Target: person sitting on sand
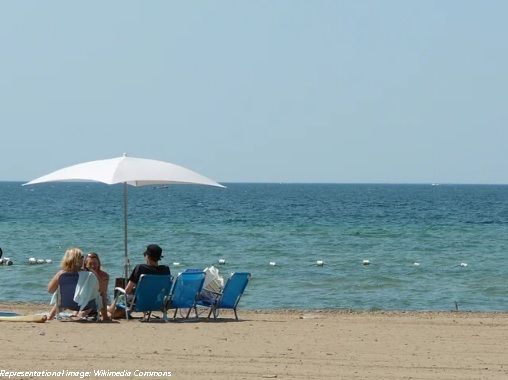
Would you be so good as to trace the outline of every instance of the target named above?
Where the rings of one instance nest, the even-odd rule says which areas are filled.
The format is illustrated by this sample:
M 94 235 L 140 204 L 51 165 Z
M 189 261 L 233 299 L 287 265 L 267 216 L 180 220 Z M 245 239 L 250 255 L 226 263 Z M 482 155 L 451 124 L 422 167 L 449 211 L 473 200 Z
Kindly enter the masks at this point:
M 149 244 L 143 254 L 147 263 L 136 265 L 129 278 L 125 288 L 125 292 L 127 295 L 134 294 L 135 288 L 142 274 L 171 275 L 170 268 L 165 265 L 159 265 L 159 262 L 163 256 L 161 247 L 156 244 Z M 109 307 L 109 311 L 114 317 L 116 308 L 116 304 L 114 303 Z
M 77 273 L 82 270 L 83 260 L 83 252 L 78 248 L 70 248 L 66 250 L 66 251 L 62 260 L 60 264 L 61 269 L 59 270 L 49 282 L 47 288 L 49 293 L 54 293 L 58 290 L 60 276 L 64 273 Z M 58 311 L 58 307 L 56 304 L 52 309 L 47 319 L 53 319 Z
M 103 321 L 109 319 L 107 312 L 107 306 L 108 304 L 107 295 L 109 280 L 109 274 L 101 269 L 101 263 L 98 254 L 94 252 L 90 252 L 86 257 L 84 263 L 84 269 L 93 272 L 97 278 L 99 282 L 99 291 L 101 298 L 102 302 L 102 306 L 100 311 L 101 315 Z M 88 315 L 91 310 L 85 310 L 83 315 Z

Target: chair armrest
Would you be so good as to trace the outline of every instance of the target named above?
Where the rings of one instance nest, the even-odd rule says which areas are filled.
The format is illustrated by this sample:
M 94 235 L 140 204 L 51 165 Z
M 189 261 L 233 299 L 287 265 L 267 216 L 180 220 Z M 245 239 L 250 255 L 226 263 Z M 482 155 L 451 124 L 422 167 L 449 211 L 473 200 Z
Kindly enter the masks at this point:
M 128 300 L 127 299 L 127 295 L 124 288 L 120 287 L 115 287 L 114 290 L 114 304 L 117 305 L 118 303 L 119 298 L 122 296 L 124 296 L 125 302 L 125 307 L 128 308 L 129 304 Z
M 114 291 L 118 291 L 124 294 L 126 294 L 126 292 L 124 288 L 119 287 L 115 287 L 114 290 Z

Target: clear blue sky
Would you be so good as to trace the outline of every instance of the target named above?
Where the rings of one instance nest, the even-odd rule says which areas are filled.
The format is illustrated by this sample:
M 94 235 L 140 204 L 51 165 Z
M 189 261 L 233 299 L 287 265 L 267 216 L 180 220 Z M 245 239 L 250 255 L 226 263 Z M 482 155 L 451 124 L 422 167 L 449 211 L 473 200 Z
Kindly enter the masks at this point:
M 287 182 L 396 182 L 508 183 L 508 1 L 319 1 L 234 1 L 0 1 L 0 180 L 28 180 L 77 162 L 120 156 L 125 151 L 128 155 L 172 161 L 222 182 L 246 181 Z

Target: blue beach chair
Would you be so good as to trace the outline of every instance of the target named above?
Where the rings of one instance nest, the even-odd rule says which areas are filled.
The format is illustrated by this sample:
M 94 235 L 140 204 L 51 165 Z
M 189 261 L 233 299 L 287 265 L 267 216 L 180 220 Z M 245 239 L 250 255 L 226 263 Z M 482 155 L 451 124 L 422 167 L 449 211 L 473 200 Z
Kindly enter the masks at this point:
M 237 308 L 239 302 L 251 277 L 251 274 L 247 272 L 234 272 L 227 281 L 222 292 L 217 294 L 217 298 L 214 300 L 201 300 L 197 302 L 199 306 L 209 307 L 210 311 L 207 318 L 213 313 L 215 320 L 217 317 L 220 309 L 232 309 L 234 312 L 236 320 L 238 321 Z
M 153 311 L 160 311 L 165 313 L 165 301 L 170 293 L 172 282 L 171 275 L 164 275 L 142 274 L 136 286 L 134 297 L 130 299 L 126 296 L 124 288 L 114 288 L 119 294 L 124 296 L 125 304 L 117 304 L 117 307 L 123 307 L 125 309 L 126 319 L 128 319 L 131 312 L 143 312 L 143 321 L 149 321 Z
M 190 271 L 181 273 L 176 279 L 173 285 L 173 288 L 166 302 L 166 310 L 175 309 L 173 319 L 176 319 L 176 316 L 179 309 L 189 309 L 184 319 L 188 319 L 192 309 L 194 309 L 197 318 L 196 304 L 198 296 L 202 289 L 205 277 L 205 272 L 196 272 Z M 166 314 L 164 319 L 167 319 Z
M 58 282 L 58 288 L 56 292 L 56 297 L 57 315 L 65 309 L 68 309 L 74 311 L 80 311 L 81 309 L 79 305 L 74 300 L 74 296 L 78 282 L 79 278 L 79 272 L 65 272 L 60 275 Z M 98 307 L 95 300 L 91 300 L 82 310 L 90 309 L 94 310 L 96 315 Z

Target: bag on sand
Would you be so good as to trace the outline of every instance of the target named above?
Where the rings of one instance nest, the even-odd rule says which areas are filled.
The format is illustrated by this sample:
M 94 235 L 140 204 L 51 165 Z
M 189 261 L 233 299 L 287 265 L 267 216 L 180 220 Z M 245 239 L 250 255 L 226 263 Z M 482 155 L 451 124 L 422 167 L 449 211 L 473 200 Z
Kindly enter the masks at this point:
M 112 316 L 113 319 L 125 319 L 126 315 L 125 311 L 127 303 L 126 302 L 126 295 L 124 294 L 118 294 L 115 300 L 115 308 L 114 312 Z M 129 294 L 127 296 L 127 300 L 131 303 L 134 296 L 135 295 Z M 129 315 L 130 317 L 130 313 L 129 311 Z
M 112 314 L 112 319 L 125 319 L 126 317 L 125 309 L 118 307 L 116 308 L 115 309 L 113 316 Z

